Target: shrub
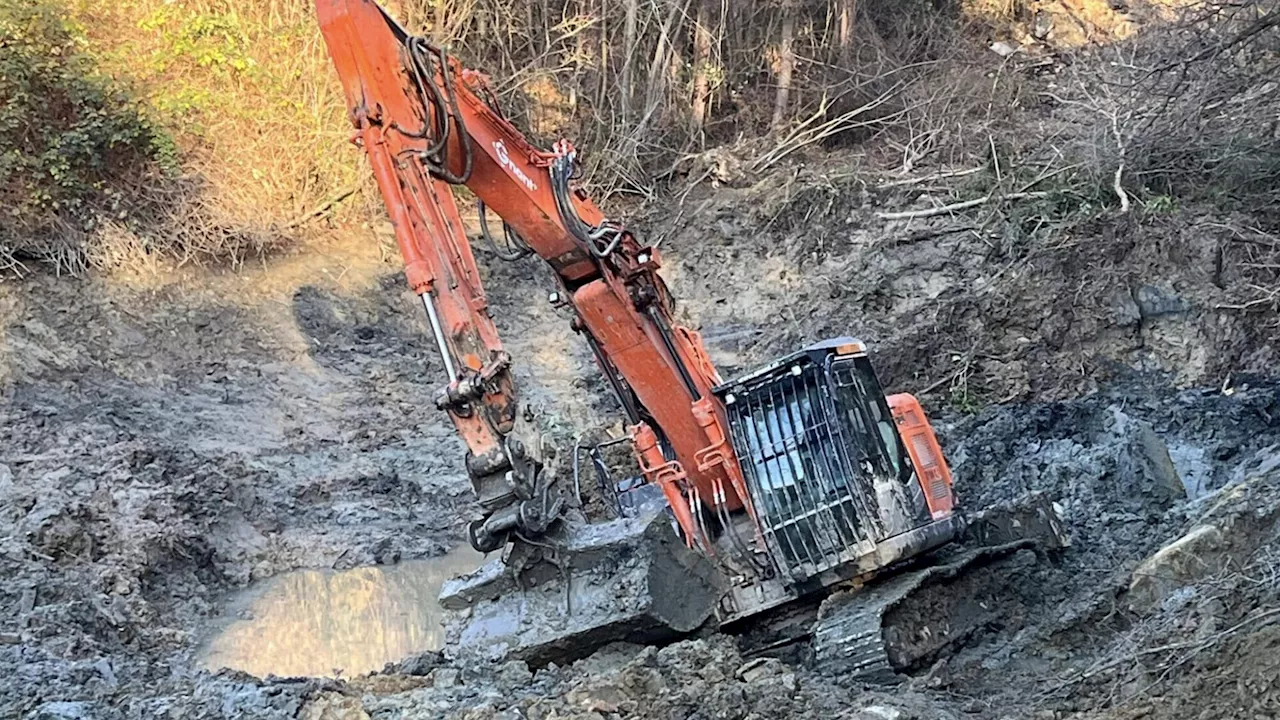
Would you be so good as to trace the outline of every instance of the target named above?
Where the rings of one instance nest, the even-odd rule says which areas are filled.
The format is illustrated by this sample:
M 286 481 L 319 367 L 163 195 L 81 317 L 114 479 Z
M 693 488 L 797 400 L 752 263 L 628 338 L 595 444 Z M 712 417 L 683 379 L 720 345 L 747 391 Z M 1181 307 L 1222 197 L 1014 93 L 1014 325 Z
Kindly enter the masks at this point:
M 56 265 L 75 264 L 79 254 L 69 243 L 77 234 L 90 231 L 104 214 L 120 222 L 138 210 L 136 200 L 122 188 L 147 181 L 177 167 L 177 150 L 168 136 L 152 124 L 124 88 L 98 73 L 85 51 L 81 32 L 57 7 L 44 0 L 2 0 L 0 8 L 0 269 L 17 268 L 23 259 L 53 261 Z

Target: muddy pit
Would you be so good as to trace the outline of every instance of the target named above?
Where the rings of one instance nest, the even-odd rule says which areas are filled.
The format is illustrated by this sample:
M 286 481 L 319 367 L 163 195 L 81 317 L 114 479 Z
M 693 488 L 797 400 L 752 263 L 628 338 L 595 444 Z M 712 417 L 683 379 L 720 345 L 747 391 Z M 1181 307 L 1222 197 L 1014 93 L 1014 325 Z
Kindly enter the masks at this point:
M 219 602 L 220 611 L 199 650 L 199 664 L 211 672 L 229 668 L 260 677 L 274 676 L 350 677 L 375 671 L 411 656 L 441 649 L 445 644 L 444 613 L 438 601 L 443 582 L 474 570 L 484 562 L 484 556 L 464 545 L 433 559 L 403 561 L 394 565 L 362 567 L 341 571 L 301 569 L 268 578 Z
M 682 222 L 715 230 L 680 233 L 664 249 L 686 318 L 705 330 L 717 361 L 732 372 L 840 326 L 870 339 L 895 389 L 925 389 L 966 504 L 982 506 L 1041 489 L 1062 506 L 1074 545 L 995 581 L 1009 585 L 1008 603 L 963 644 L 891 687 L 865 687 L 824 676 L 803 659 L 745 656 L 735 638 L 707 632 L 665 647 L 613 646 L 567 667 L 466 664 L 432 648 L 429 602 L 435 576 L 414 569 L 459 545 L 471 508 L 461 467 L 462 445 L 430 402 L 439 368 L 419 308 L 403 287 L 393 252 L 365 240 L 274 259 L 263 269 L 234 273 L 190 269 L 160 278 L 29 279 L 0 288 L 0 718 L 304 717 L 309 718 L 757 718 L 815 714 L 885 720 L 916 718 L 1275 717 L 1280 711 L 1280 580 L 1280 384 L 1266 371 L 1275 340 L 1243 318 L 1212 310 L 1216 288 L 1193 269 L 1179 276 L 1172 259 L 1203 240 L 1178 236 L 1174 255 L 1162 255 L 1142 240 L 1108 284 L 1178 288 L 1180 313 L 1144 318 L 1098 294 L 1067 328 L 1053 326 L 1053 305 L 1076 292 L 1047 259 L 1006 274 L 1010 284 L 970 298 L 960 293 L 984 267 L 974 248 L 871 241 L 816 260 L 803 242 L 744 244 L 746 211 L 716 223 L 736 200 L 728 193 Z M 553 438 L 617 422 L 605 389 L 563 315 L 541 301 L 551 281 L 536 266 L 492 264 L 489 294 L 529 405 Z M 800 259 L 809 272 L 850 278 L 840 293 L 806 287 L 784 269 Z M 1020 354 L 973 353 L 946 338 L 991 337 Z M 912 273 L 926 273 L 933 291 L 918 299 Z M 972 397 L 1008 402 L 978 408 Z

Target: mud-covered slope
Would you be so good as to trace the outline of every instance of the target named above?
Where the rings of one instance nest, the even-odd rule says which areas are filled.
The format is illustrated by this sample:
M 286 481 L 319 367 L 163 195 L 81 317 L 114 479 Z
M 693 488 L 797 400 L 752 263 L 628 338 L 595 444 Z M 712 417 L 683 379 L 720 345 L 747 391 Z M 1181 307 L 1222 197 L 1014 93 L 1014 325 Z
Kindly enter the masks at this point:
M 283 260 L 273 272 L 244 276 L 199 273 L 193 282 L 171 277 L 157 287 L 117 281 L 39 278 L 0 288 L 0 575 L 0 666 L 0 717 L 21 717 L 44 706 L 50 715 L 154 717 L 206 705 L 215 716 L 233 686 L 195 681 L 191 654 L 216 601 L 232 588 L 297 567 L 342 568 L 436 555 L 453 546 L 469 501 L 456 459 L 460 446 L 434 408 L 423 402 L 432 392 L 432 365 L 414 315 L 398 310 L 400 282 L 380 279 L 397 271 L 363 251 L 340 259 Z M 83 708 L 48 703 L 91 701 Z M 245 702 L 266 702 L 255 689 Z
M 723 190 L 663 245 L 687 322 L 705 331 L 718 362 L 733 372 L 804 340 L 841 332 L 863 335 L 897 388 L 920 390 L 939 421 L 964 502 L 975 507 L 1040 488 L 1062 506 L 1076 542 L 1072 550 L 1009 576 L 1008 609 L 965 646 L 892 689 L 847 688 L 807 666 L 743 657 L 733 639 L 711 635 L 664 649 L 619 648 L 565 669 L 452 667 L 449 658 L 422 657 L 384 675 L 352 681 L 271 681 L 199 671 L 193 657 L 201 635 L 233 589 L 299 567 L 343 568 L 435 556 L 458 542 L 469 507 L 458 439 L 430 401 L 440 372 L 418 306 L 405 290 L 394 255 L 364 236 L 236 273 L 185 270 L 161 277 L 36 278 L 0 285 L 0 662 L 0 717 L 91 718 L 212 717 L 745 717 L 817 713 L 866 718 L 1027 716 L 1037 713 L 1178 717 L 1237 712 L 1245 701 L 1267 703 L 1274 643 L 1268 610 L 1275 606 L 1273 497 L 1280 403 L 1275 382 L 1237 372 L 1268 367 L 1271 316 L 1218 310 L 1217 286 L 1173 253 L 1146 260 L 1148 250 L 1180 247 L 1177 232 L 1107 260 L 1069 247 L 991 268 L 991 255 L 951 235 L 897 242 L 880 230 L 823 230 L 827 250 L 747 209 L 753 191 Z M 493 263 L 487 273 L 491 300 L 529 403 L 557 439 L 618 419 L 566 315 L 543 302 L 550 278 L 535 263 Z M 1139 319 L 1079 321 L 1125 287 Z M 1181 303 L 1143 317 L 1148 285 Z M 965 415 L 947 414 L 1015 394 L 1027 399 Z M 1106 391 L 1080 399 L 1045 401 L 1096 384 Z M 1161 547 L 1190 531 L 1193 539 L 1150 561 Z M 1225 711 L 1206 696 L 1235 698 Z M 1137 368 L 1161 371 L 1126 380 Z M 1206 387 L 1178 392 L 1177 381 Z
M 721 365 L 743 370 L 802 343 L 849 333 L 870 342 L 878 366 L 894 389 L 925 393 L 928 401 L 969 409 L 1000 400 L 1073 397 L 1137 370 L 1165 374 L 1177 385 L 1220 385 L 1241 372 L 1265 372 L 1279 365 L 1280 322 L 1273 303 L 1260 301 L 1247 306 L 1240 298 L 1258 296 L 1256 245 L 1276 242 L 1264 233 L 1238 230 L 1249 218 L 1223 217 L 1210 208 L 1159 215 L 1102 216 L 1029 237 L 1026 223 L 1043 222 L 1038 209 L 1009 208 L 1009 217 L 980 214 L 898 221 L 878 220 L 875 212 L 944 202 L 937 194 L 893 187 L 894 175 L 851 172 L 835 154 L 806 169 L 773 174 L 741 188 L 695 189 L 677 213 L 665 213 L 652 224 L 672 264 L 670 276 L 690 320 L 701 327 Z

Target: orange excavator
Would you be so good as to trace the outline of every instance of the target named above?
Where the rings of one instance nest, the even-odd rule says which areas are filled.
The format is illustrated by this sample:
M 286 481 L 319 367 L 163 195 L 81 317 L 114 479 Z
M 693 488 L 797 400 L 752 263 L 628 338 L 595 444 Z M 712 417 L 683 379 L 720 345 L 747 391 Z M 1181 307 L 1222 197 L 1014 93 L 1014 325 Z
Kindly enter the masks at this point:
M 452 420 L 468 448 L 465 464 L 481 513 L 467 528 L 471 545 L 480 552 L 503 551 L 501 559 L 445 586 L 443 606 L 461 611 L 451 639 L 483 655 L 546 661 L 582 656 L 610 640 L 655 638 L 693 630 L 713 618 L 727 628 L 896 568 L 956 538 L 968 526 L 955 511 L 951 474 L 924 411 L 911 394 L 884 395 L 863 343 L 848 337 L 816 343 L 737 379 L 722 380 L 697 333 L 674 321 L 672 295 L 658 272 L 663 258 L 622 223 L 605 215 L 576 184 L 577 152 L 566 140 L 539 151 L 504 116 L 488 81 L 426 38 L 409 34 L 372 0 L 316 0 L 321 29 L 345 91 L 356 144 L 365 150 L 394 228 L 409 285 L 421 300 L 447 376 L 434 401 Z M 510 355 L 502 348 L 453 188 L 464 185 L 478 200 L 481 232 L 495 257 L 510 260 L 536 255 L 551 269 L 559 288 L 551 300 L 567 309 L 624 413 L 638 471 L 631 479 L 604 481 L 614 518 L 590 523 L 581 511 L 579 478 L 552 471 L 519 408 Z M 875 602 L 844 603 L 813 636 L 817 651 L 839 659 L 846 673 L 871 674 L 892 669 L 879 618 L 914 585 L 902 582 Z M 491 214 L 502 220 L 501 240 L 490 229 Z

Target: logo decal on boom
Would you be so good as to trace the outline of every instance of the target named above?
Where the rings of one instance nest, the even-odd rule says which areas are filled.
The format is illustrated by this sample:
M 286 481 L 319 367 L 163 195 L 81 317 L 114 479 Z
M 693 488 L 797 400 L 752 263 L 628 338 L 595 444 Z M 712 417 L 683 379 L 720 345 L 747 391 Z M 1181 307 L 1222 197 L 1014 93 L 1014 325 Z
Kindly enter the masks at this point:
M 493 147 L 497 156 L 500 165 L 504 167 L 508 172 L 523 184 L 529 191 L 537 191 L 537 186 L 510 158 L 507 148 L 502 140 L 493 141 Z

